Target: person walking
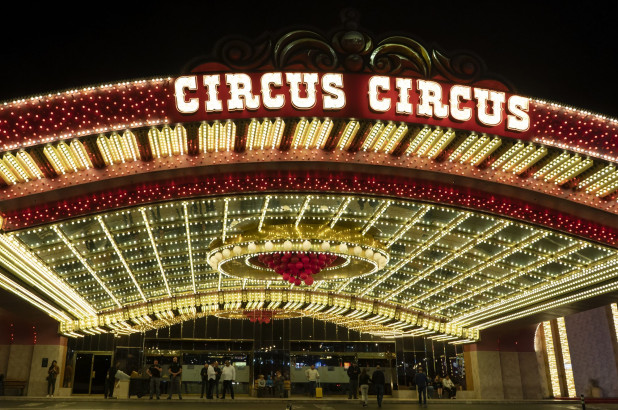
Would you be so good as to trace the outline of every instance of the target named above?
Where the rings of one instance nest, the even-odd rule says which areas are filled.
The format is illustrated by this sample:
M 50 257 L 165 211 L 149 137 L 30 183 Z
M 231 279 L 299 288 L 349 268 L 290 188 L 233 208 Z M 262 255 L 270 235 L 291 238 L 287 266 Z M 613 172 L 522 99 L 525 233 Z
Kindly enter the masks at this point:
M 357 363 L 352 363 L 347 370 L 347 374 L 349 378 L 348 393 L 348 399 L 352 399 L 352 395 L 356 400 L 357 398 L 359 381 L 360 369 Z
M 310 369 L 306 370 L 306 374 L 309 397 L 315 397 L 316 385 L 318 380 L 320 376 L 318 371 L 315 367 L 315 365 L 311 364 Z
M 378 407 L 381 408 L 384 394 L 385 376 L 381 369 L 380 365 L 376 365 L 376 369 L 371 376 L 371 380 L 376 387 L 376 391 Z
M 173 357 L 173 361 L 168 370 L 170 377 L 170 392 L 167 399 L 171 401 L 174 391 L 176 391 L 178 395 L 180 400 L 182 400 L 181 387 L 181 380 L 182 368 L 178 361 L 178 357 Z
M 56 379 L 59 373 L 59 368 L 57 365 L 57 361 L 53 360 L 48 370 L 47 383 L 48 381 L 47 388 L 47 397 L 53 397 L 55 392 L 55 389 Z
M 200 398 L 203 398 L 205 392 L 206 392 L 208 396 L 208 370 L 209 366 L 207 362 L 205 362 L 203 367 L 200 372 L 201 380 L 201 393 Z
M 225 360 L 225 366 L 223 367 L 221 376 L 223 380 L 223 389 L 221 399 L 225 399 L 225 395 L 229 387 L 231 398 L 234 399 L 233 381 L 235 381 L 236 373 L 235 368 L 231 365 L 229 360 Z
M 427 391 L 428 379 L 426 375 L 421 367 L 419 367 L 417 372 L 414 377 L 414 382 L 417 387 L 419 405 L 427 406 Z
M 158 400 L 160 399 L 161 377 L 162 369 L 159 365 L 158 359 L 155 359 L 152 366 L 147 369 L 147 373 L 150 377 L 149 386 L 149 391 L 150 399 L 153 399 L 153 393 L 156 394 L 156 399 Z
M 104 389 L 104 397 L 105 399 L 113 397 L 114 388 L 116 381 L 116 374 L 119 367 L 119 362 L 114 365 L 110 366 L 107 372 Z
M 363 404 L 363 408 L 368 406 L 368 395 L 369 383 L 371 380 L 368 373 L 367 373 L 366 369 L 362 369 L 362 371 L 359 377 L 359 381 L 361 393 L 361 400 Z

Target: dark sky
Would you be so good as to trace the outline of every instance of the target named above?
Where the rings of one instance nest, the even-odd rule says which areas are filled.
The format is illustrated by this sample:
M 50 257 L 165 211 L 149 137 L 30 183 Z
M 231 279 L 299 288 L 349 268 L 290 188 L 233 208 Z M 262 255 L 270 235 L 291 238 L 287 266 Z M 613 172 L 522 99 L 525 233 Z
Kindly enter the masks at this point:
M 287 27 L 308 26 L 327 31 L 340 26 L 339 11 L 352 3 L 343 1 L 287 2 L 254 1 L 252 6 L 243 7 L 244 2 L 225 0 L 217 2 L 205 1 L 196 4 L 180 2 L 144 2 L 143 6 L 114 2 L 84 2 L 81 9 L 60 6 L 55 2 L 42 6 L 21 2 L 13 14 L 4 14 L 0 30 L 3 40 L 0 53 L 0 71 L 3 75 L 0 101 L 57 90 L 129 79 L 176 75 L 188 61 L 211 50 L 215 41 L 227 35 L 240 34 L 255 37 L 267 31 L 276 33 Z M 617 32 L 618 10 L 617 2 L 499 1 L 488 2 L 472 1 L 437 2 L 395 1 L 383 0 L 356 4 L 362 16 L 361 25 L 379 38 L 388 33 L 408 33 L 429 47 L 437 46 L 444 51 L 469 50 L 480 56 L 491 71 L 508 79 L 522 94 L 560 102 L 618 117 L 618 36 Z

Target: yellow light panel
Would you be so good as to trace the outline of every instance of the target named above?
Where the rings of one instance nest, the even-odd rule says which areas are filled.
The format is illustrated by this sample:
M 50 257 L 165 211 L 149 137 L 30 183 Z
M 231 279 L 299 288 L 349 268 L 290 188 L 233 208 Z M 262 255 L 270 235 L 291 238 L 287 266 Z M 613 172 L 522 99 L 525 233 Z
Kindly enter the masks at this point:
M 31 156 L 26 151 L 20 150 L 16 155 L 17 160 L 28 173 L 31 179 L 40 179 L 44 176 L 42 172 Z
M 550 375 L 550 381 L 551 395 L 555 397 L 560 397 L 561 395 L 557 363 L 554 347 L 554 343 L 553 336 L 551 328 L 551 323 L 547 321 L 543 322 L 543 326 L 545 338 L 545 345 L 546 351 L 548 358 L 549 369 Z
M 360 123 L 355 120 L 350 120 L 347 124 L 343 132 L 338 144 L 338 149 L 343 150 L 347 150 L 357 133 L 360 128 Z
M 559 339 L 562 353 L 565 375 L 568 394 L 568 397 L 576 397 L 576 393 L 573 373 L 569 347 L 566 328 L 564 319 L 565 318 L 561 317 L 557 319 L 557 324 L 559 335 Z

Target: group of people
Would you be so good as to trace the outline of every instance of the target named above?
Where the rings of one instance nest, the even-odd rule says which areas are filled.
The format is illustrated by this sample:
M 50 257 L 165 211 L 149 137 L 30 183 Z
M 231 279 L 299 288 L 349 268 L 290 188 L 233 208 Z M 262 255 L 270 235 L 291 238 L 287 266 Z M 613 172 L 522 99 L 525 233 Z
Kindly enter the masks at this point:
M 349 378 L 348 399 L 358 399 L 358 391 L 360 385 L 361 399 L 363 407 L 368 407 L 368 398 L 369 384 L 371 383 L 375 385 L 378 407 L 381 408 L 384 394 L 385 377 L 384 373 L 381 369 L 380 365 L 377 365 L 375 370 L 369 375 L 367 368 L 360 369 L 357 363 L 353 363 L 348 367 L 347 374 Z
M 433 385 L 434 389 L 438 395 L 438 398 L 442 398 L 443 393 L 446 392 L 448 398 L 455 399 L 456 387 L 448 374 L 443 378 L 436 374 Z M 427 406 L 427 389 L 430 384 L 429 378 L 420 367 L 414 377 L 414 384 L 417 386 L 419 405 Z
M 280 371 L 276 371 L 274 377 L 261 375 L 260 374 L 256 380 L 257 396 L 260 397 L 266 397 L 267 395 L 278 398 L 286 398 L 290 396 L 291 382 L 288 373 L 284 376 Z
M 224 367 L 220 369 L 218 361 L 215 361 L 210 364 L 206 362 L 200 373 L 202 381 L 201 390 L 201 399 L 206 391 L 206 399 L 213 399 L 213 392 L 215 392 L 217 398 L 219 398 L 219 383 L 222 378 L 223 381 L 223 388 L 221 399 L 225 399 L 225 394 L 229 390 L 232 399 L 234 399 L 233 383 L 236 378 L 236 369 L 226 360 Z M 169 378 L 169 393 L 167 399 L 171 401 L 173 394 L 177 394 L 179 399 L 182 399 L 181 384 L 182 367 L 178 361 L 178 357 L 173 357 L 172 362 L 168 368 Z M 149 377 L 149 398 L 153 400 L 153 396 L 160 400 L 161 393 L 162 368 L 156 358 L 146 372 Z M 116 379 L 119 379 L 119 364 L 108 368 L 105 387 L 105 398 L 112 398 Z M 141 398 L 141 393 L 137 395 Z
M 234 399 L 233 383 L 236 378 L 236 369 L 227 360 L 222 368 L 217 361 L 210 363 L 206 362 L 201 370 L 201 399 L 206 392 L 206 399 L 220 398 L 224 399 L 228 389 L 232 399 Z M 378 364 L 370 376 L 367 368 L 361 369 L 357 363 L 352 363 L 347 370 L 349 380 L 348 399 L 358 399 L 358 392 L 360 387 L 362 407 L 368 407 L 368 392 L 370 383 L 374 385 L 376 391 L 378 407 L 381 408 L 384 393 L 385 375 Z M 256 381 L 258 397 L 265 397 L 265 392 L 270 391 L 273 396 L 281 398 L 288 397 L 291 386 L 289 377 L 285 377 L 278 370 L 273 378 L 265 379 L 264 375 L 260 375 Z M 149 377 L 149 387 L 150 399 L 160 399 L 160 393 L 162 377 L 162 369 L 156 358 L 146 372 Z M 170 385 L 168 399 L 169 401 L 175 392 L 182 400 L 181 385 L 182 366 L 178 362 L 178 357 L 173 357 L 172 363 L 168 369 Z M 454 399 L 456 394 L 456 387 L 448 374 L 442 378 L 437 374 L 432 384 L 438 398 L 446 397 Z M 418 368 L 413 380 L 418 392 L 419 405 L 427 405 L 427 389 L 432 383 L 422 368 Z M 118 363 L 108 369 L 105 386 L 105 398 L 112 398 L 115 384 L 121 373 Z M 305 372 L 307 383 L 307 390 L 310 397 L 315 397 L 320 375 L 314 364 Z M 53 397 L 56 379 L 59 373 L 58 363 L 54 360 L 48 369 L 48 392 L 47 397 Z M 223 385 L 221 397 L 219 395 L 219 384 L 222 379 Z
M 434 390 L 438 393 L 438 398 L 442 398 L 444 392 L 446 392 L 446 397 L 449 398 L 454 399 L 456 394 L 456 387 L 448 374 L 443 378 L 436 374 L 434 381 Z
M 206 399 L 212 399 L 216 396 L 217 399 L 225 399 L 225 393 L 229 390 L 231 398 L 234 399 L 233 381 L 236 379 L 236 371 L 234 367 L 230 365 L 230 361 L 225 361 L 224 367 L 220 369 L 218 361 L 215 361 L 210 364 L 206 362 L 200 372 L 201 378 L 201 394 L 200 398 L 204 398 L 204 393 L 206 393 Z M 223 381 L 223 385 L 221 398 L 219 395 L 219 385 L 221 378 Z

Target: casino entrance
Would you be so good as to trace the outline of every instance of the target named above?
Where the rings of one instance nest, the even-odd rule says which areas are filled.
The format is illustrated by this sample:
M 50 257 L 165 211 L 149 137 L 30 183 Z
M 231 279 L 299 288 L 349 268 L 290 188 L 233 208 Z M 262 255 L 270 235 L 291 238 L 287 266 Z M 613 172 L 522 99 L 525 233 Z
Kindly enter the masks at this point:
M 12 315 L 2 326 L 10 344 L 0 348 L 0 371 L 5 356 L 8 382 L 31 395 L 41 394 L 45 387 L 37 362 L 59 357 L 63 394 L 101 394 L 106 367 L 113 363 L 131 377 L 128 395 L 144 395 L 148 368 L 157 359 L 163 368 L 164 391 L 174 356 L 182 366 L 183 393 L 198 394 L 204 362 L 233 362 L 237 394 L 253 394 L 256 379 L 284 373 L 292 396 L 305 394 L 307 366 L 317 365 L 325 395 L 346 395 L 347 369 L 354 362 L 371 371 L 385 369 L 385 393 L 404 398 L 419 367 L 431 378 L 448 375 L 457 386 L 457 398 L 486 399 L 574 397 L 593 376 L 583 363 L 590 349 L 587 338 L 608 342 L 593 349 L 601 358 L 616 357 L 616 330 L 618 285 L 617 120 L 523 96 L 493 74 L 472 54 L 443 52 L 402 36 L 374 38 L 350 20 L 331 36 L 300 29 L 277 38 L 218 42 L 210 56 L 194 61 L 178 76 L 88 87 L 5 103 L 0 114 L 0 287 L 44 312 L 53 326 L 44 333 L 38 323 L 25 324 L 22 310 L 0 298 Z M 21 371 L 24 363 L 14 344 L 22 345 L 33 365 L 28 381 Z M 584 320 L 567 316 L 593 307 L 600 310 Z M 599 371 L 609 380 L 618 380 L 615 368 Z
M 72 393 L 75 394 L 103 394 L 104 390 L 107 371 L 111 364 L 112 355 L 107 352 L 79 352 L 74 355 L 74 370 L 75 368 Z
M 176 355 L 183 367 L 182 388 L 183 394 L 200 394 L 200 371 L 205 362 L 212 363 L 216 361 L 221 364 L 228 360 L 236 367 L 235 395 L 255 395 L 255 383 L 261 374 L 267 379 L 279 371 L 291 381 L 289 394 L 296 396 L 305 394 L 306 382 L 305 371 L 312 363 L 318 367 L 325 396 L 347 395 L 347 368 L 355 362 L 372 372 L 379 364 L 386 376 L 386 394 L 390 395 L 395 390 L 407 390 L 411 384 L 414 372 L 419 366 L 427 369 L 430 377 L 441 374 L 451 373 L 463 390 L 466 386 L 463 347 L 423 337 L 410 337 L 387 339 L 365 334 L 328 322 L 308 317 L 279 320 L 268 323 L 261 323 L 238 319 L 226 319 L 208 316 L 145 332 L 111 338 L 107 334 L 69 340 L 68 353 L 77 359 L 73 392 L 84 394 L 103 394 L 95 388 L 95 377 L 88 383 L 88 371 L 81 369 L 88 358 L 88 366 L 101 356 L 120 364 L 120 369 L 132 376 L 132 394 L 143 395 L 148 393 L 146 370 L 156 359 L 163 368 L 162 394 L 167 392 L 167 369 Z M 103 349 L 106 355 L 87 353 L 84 349 L 89 345 Z

